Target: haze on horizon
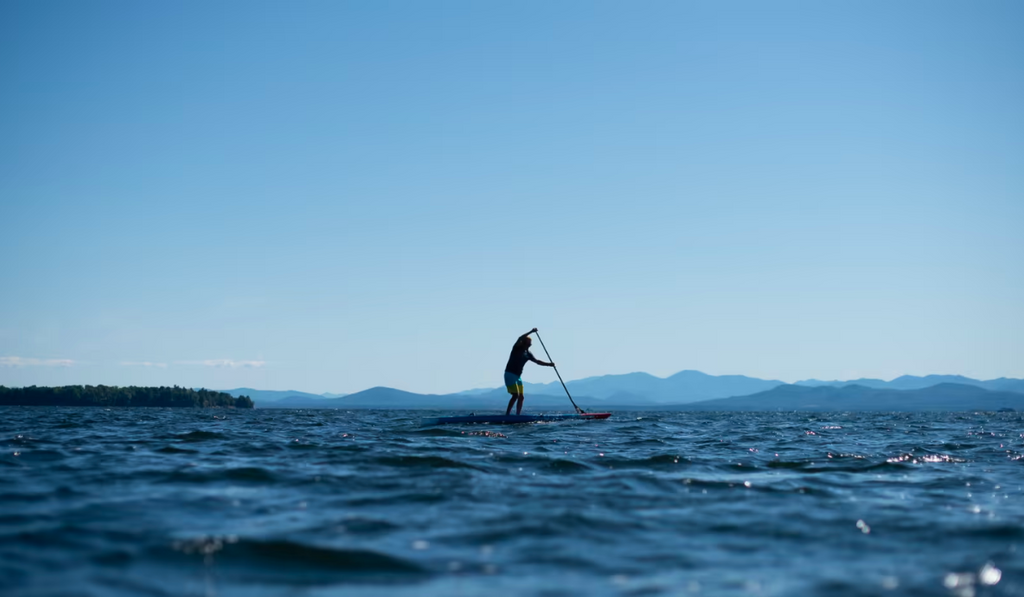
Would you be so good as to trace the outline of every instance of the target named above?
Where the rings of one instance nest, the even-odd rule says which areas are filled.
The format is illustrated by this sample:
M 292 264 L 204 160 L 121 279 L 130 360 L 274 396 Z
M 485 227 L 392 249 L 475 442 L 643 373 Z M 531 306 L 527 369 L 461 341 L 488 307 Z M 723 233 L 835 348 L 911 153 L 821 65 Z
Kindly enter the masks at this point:
M 0 312 L 0 385 L 131 384 L 348 393 L 379 385 L 428 394 L 498 386 L 511 342 L 536 325 L 566 380 L 641 370 L 663 378 L 684 369 L 789 381 L 959 373 L 977 379 L 1024 376 L 1024 35 L 1024 3 L 931 1 L 835 3 L 808 2 L 516 2 L 193 2 L 167 3 L 53 1 L 0 3 Z M 523 376 L 530 383 L 554 381 L 552 370 L 533 366 Z

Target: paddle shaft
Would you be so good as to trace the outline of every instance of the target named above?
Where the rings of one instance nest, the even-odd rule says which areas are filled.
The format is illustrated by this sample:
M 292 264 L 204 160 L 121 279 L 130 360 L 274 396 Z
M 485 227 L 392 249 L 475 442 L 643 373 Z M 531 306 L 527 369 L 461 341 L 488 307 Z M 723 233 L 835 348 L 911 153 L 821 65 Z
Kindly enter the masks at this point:
M 585 412 L 575 403 L 570 394 L 556 367 L 554 366 L 553 361 L 543 342 L 542 338 L 540 336 L 539 332 L 533 332 L 536 334 L 547 357 L 549 362 L 551 362 L 558 378 L 570 401 L 573 405 L 577 412 L 581 413 Z

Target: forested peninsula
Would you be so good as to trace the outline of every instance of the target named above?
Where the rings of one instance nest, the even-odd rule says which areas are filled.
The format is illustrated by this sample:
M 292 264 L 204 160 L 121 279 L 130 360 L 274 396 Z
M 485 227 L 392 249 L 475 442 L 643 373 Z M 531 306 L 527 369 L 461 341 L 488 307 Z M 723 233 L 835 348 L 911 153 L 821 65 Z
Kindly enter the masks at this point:
M 82 386 L 6 388 L 0 385 L 0 405 L 53 406 L 145 407 L 188 407 L 253 408 L 253 401 L 247 396 L 234 397 L 226 393 L 202 389 L 196 390 L 176 386 L 172 387 L 150 387 Z

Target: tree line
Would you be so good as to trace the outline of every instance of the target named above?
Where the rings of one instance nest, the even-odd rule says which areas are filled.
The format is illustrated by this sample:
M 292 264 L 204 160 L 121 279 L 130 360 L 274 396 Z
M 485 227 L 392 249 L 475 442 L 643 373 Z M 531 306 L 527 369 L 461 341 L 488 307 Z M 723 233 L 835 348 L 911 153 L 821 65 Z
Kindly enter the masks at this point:
M 247 396 L 233 397 L 226 393 L 202 389 L 197 390 L 181 387 L 148 387 L 86 386 L 76 386 L 8 388 L 0 385 L 0 405 L 59 406 L 148 407 L 190 407 L 253 408 L 253 401 Z

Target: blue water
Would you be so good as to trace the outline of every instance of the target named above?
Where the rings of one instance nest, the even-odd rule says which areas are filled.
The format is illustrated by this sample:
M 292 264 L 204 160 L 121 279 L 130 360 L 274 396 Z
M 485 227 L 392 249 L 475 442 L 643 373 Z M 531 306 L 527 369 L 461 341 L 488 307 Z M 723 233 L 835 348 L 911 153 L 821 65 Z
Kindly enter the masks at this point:
M 420 418 L 444 413 L 415 411 L 94 409 L 9 407 L 0 409 L 0 589 L 4 595 L 614 595 L 1024 595 L 1024 418 L 1016 413 L 615 413 L 610 421 L 421 429 Z

